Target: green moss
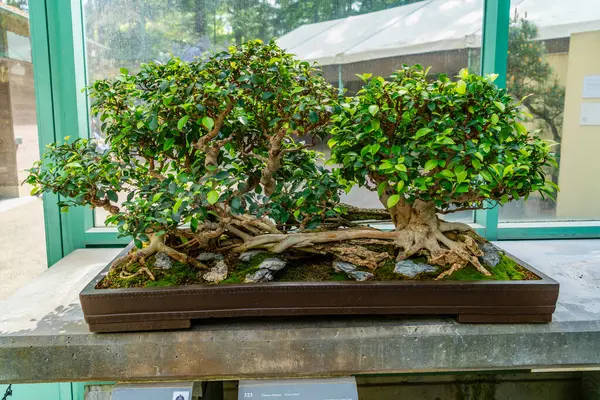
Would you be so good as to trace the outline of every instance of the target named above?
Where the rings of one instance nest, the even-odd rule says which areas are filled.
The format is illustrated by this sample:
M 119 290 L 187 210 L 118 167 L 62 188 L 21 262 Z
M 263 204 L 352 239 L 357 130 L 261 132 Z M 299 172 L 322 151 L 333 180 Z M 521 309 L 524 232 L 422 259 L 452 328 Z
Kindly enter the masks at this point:
M 198 269 L 181 262 L 173 261 L 172 267 L 168 270 L 154 268 L 155 257 L 150 257 L 147 261 L 145 265 L 152 273 L 156 279 L 153 282 L 146 273 L 142 273 L 134 277 L 127 279 L 121 278 L 119 269 L 110 271 L 106 278 L 99 284 L 99 288 L 120 288 L 143 287 L 158 287 L 182 285 L 202 282 L 202 279 L 198 277 Z M 129 273 L 135 273 L 143 266 L 135 261 L 124 268 Z
M 332 281 L 348 281 L 353 280 L 344 273 L 340 272 L 335 272 L 335 271 L 330 274 L 330 276 Z
M 501 259 L 497 266 L 493 268 L 489 266 L 485 266 L 492 274 L 492 276 L 486 276 L 482 274 L 470 265 L 454 273 L 445 279 L 448 280 L 472 281 L 481 280 L 522 280 L 526 278 L 526 270 L 513 260 L 501 253 Z
M 226 258 L 229 265 L 236 264 L 229 268 L 229 276 L 220 284 L 239 284 L 244 282 L 246 276 L 257 271 L 259 266 L 265 259 L 275 257 L 288 261 L 288 266 L 275 275 L 275 281 L 290 282 L 353 281 L 345 273 L 335 272 L 332 265 L 335 258 L 330 255 L 298 253 L 293 251 L 285 254 L 275 254 L 267 252 L 257 254 L 248 262 L 240 262 L 235 254 Z M 146 272 L 129 279 L 124 279 L 119 276 L 120 270 L 110 271 L 106 278 L 97 286 L 100 288 L 162 287 L 200 283 L 204 283 L 200 276 L 198 269 L 179 262 L 173 261 L 173 266 L 168 270 L 157 269 L 153 267 L 155 257 L 150 257 L 145 264 L 155 276 L 155 281 L 151 281 Z M 536 276 L 502 253 L 501 260 L 495 268 L 485 266 L 493 275 L 488 277 L 480 273 L 472 266 L 467 266 L 444 279 L 456 281 L 509 280 L 538 279 Z M 408 279 L 393 272 L 396 262 L 392 257 L 385 261 L 374 271 L 359 267 L 359 270 L 374 273 L 374 281 L 395 281 Z M 444 269 L 440 269 L 436 272 L 419 274 L 414 280 L 432 280 Z M 393 253 L 394 249 L 384 245 L 369 245 L 371 250 L 376 251 Z M 142 267 L 139 263 L 132 263 L 124 269 L 129 273 L 134 273 Z M 424 256 L 410 258 L 415 262 L 420 263 L 428 262 Z
M 396 275 L 393 271 L 396 263 L 392 259 L 388 259 L 374 271 L 375 280 L 380 281 L 398 280 L 401 279 L 397 273 Z

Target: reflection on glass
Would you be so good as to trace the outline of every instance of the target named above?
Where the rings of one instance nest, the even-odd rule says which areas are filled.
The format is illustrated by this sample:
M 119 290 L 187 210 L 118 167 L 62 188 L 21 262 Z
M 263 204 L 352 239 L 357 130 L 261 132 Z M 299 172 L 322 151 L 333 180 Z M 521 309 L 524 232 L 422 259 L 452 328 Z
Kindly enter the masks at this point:
M 432 76 L 443 72 L 453 77 L 461 69 L 467 67 L 473 71 L 479 70 L 481 41 L 483 0 L 247 0 L 84 0 L 84 15 L 89 81 L 114 75 L 122 66 L 134 72 L 140 63 L 152 60 L 167 60 L 172 54 L 188 61 L 206 51 L 223 49 L 230 45 L 257 38 L 267 41 L 275 38 L 279 45 L 303 59 L 320 63 L 326 80 L 352 94 L 359 90 L 362 82 L 355 74 L 367 72 L 387 77 L 403 64 L 420 64 L 431 67 Z M 375 193 L 355 189 L 344 201 L 366 207 L 381 207 Z M 455 219 L 472 221 L 472 212 L 452 214 Z M 326 150 L 326 145 L 322 144 L 320 150 Z M 99 226 L 102 218 L 97 218 Z
M 555 0 L 513 0 L 507 71 L 507 89 L 517 99 L 525 98 L 522 105 L 532 115 L 527 128 L 541 130 L 541 136 L 556 143 L 553 150 L 557 156 L 558 168 L 549 168 L 545 175 L 560 186 L 561 190 L 556 199 L 549 198 L 534 194 L 527 200 L 510 203 L 501 208 L 499 216 L 501 221 L 599 219 L 600 215 L 600 182 L 592 164 L 600 145 L 600 127 L 596 125 L 584 125 L 581 120 L 581 103 L 598 103 L 599 94 L 593 99 L 584 99 L 582 95 L 583 84 L 586 76 L 600 75 L 600 59 L 597 55 L 600 38 L 600 3 L 593 0 L 577 0 L 570 2 Z
M 31 187 L 21 184 L 27 174 L 25 170 L 31 167 L 34 161 L 39 159 L 39 153 L 35 106 L 35 99 L 27 7 L 27 1 L 11 1 L 14 6 L 10 6 L 0 3 L 0 228 L 0 300 L 5 299 L 22 285 L 46 268 L 45 235 L 42 202 L 40 198 L 29 195 Z M 23 254 L 27 254 L 27 258 L 23 260 Z

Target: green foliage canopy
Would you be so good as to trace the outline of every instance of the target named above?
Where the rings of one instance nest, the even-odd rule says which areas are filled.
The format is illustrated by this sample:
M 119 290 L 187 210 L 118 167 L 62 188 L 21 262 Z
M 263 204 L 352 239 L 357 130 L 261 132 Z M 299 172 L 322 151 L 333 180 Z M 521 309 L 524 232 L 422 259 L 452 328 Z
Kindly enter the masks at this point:
M 529 134 L 521 122 L 525 117 L 518 102 L 493 84 L 494 76 L 481 77 L 462 70 L 458 79 L 453 81 L 443 74 L 433 81 L 427 80 L 427 72 L 419 65 L 412 67 L 404 67 L 391 76 L 390 81 L 368 74 L 360 76 L 366 84 L 351 102 L 345 105 L 330 143 L 333 161 L 342 164 L 341 174 L 344 179 L 376 190 L 388 208 L 393 206 L 403 197 L 411 203 L 418 199 L 433 203 L 441 213 L 465 209 L 482 208 L 486 200 L 503 203 L 526 196 L 535 191 L 550 194 L 555 191 L 554 183 L 546 181 L 543 167 L 553 163 L 549 145 L 535 134 Z
M 331 116 L 339 111 L 337 90 L 326 83 L 314 67 L 284 52 L 273 43 L 251 41 L 195 62 L 184 62 L 175 57 L 165 64 L 151 63 L 142 65 L 139 73 L 132 75 L 125 69 L 113 80 L 99 80 L 89 90 L 93 99 L 92 113 L 100 117 L 109 150 L 98 154 L 94 144 L 85 139 L 68 144 L 53 144 L 31 171 L 27 181 L 42 190 L 61 194 L 63 206 L 86 205 L 105 208 L 112 212 L 106 222 L 116 224 L 122 233 L 146 241 L 149 234 L 169 233 L 188 222 L 193 232 L 205 221 L 224 224 L 234 215 L 268 216 L 280 224 L 292 223 L 313 226 L 338 213 L 334 209 L 340 186 L 329 171 L 316 164 L 318 154 L 299 138 L 323 136 Z M 115 204 L 118 191 L 127 195 L 119 209 Z

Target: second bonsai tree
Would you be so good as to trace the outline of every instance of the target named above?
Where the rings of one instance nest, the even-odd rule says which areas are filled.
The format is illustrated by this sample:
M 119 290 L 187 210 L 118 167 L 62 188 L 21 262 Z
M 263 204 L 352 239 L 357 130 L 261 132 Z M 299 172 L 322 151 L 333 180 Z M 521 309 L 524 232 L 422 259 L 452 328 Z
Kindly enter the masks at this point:
M 388 80 L 363 74 L 365 86 L 354 98 L 345 98 L 324 80 L 316 66 L 298 60 L 273 44 L 252 41 L 190 64 L 175 58 L 165 64 L 146 63 L 136 75 L 124 70 L 113 80 L 97 81 L 90 89 L 93 114 L 101 118 L 106 147 L 85 139 L 53 144 L 31 171 L 27 181 L 39 191 L 58 193 L 62 207 L 84 205 L 108 210 L 107 224 L 116 225 L 122 235 L 132 237 L 138 249 L 122 260 L 117 268 L 144 261 L 158 252 L 203 270 L 209 267 L 190 255 L 191 248 L 238 252 L 262 248 L 278 254 L 289 250 L 313 252 L 316 245 L 327 243 L 349 244 L 329 250 L 344 260 L 361 260 L 370 267 L 380 262 L 379 254 L 349 240 L 379 240 L 394 246 L 397 260 L 423 253 L 430 263 L 444 267 L 439 279 L 471 264 L 483 274 L 490 274 L 478 259 L 481 254 L 475 233 L 465 224 L 445 222 L 437 214 L 476 209 L 526 197 L 534 191 L 550 194 L 557 188 L 545 179 L 544 167 L 553 163 L 548 144 L 525 129 L 519 103 L 493 84 L 493 77 L 480 77 L 463 70 L 456 81 L 442 75 L 431 81 L 420 66 L 402 68 Z M 353 223 L 362 212 L 340 204 L 340 194 L 358 184 L 376 190 L 396 229 L 386 232 Z M 309 148 L 330 134 L 332 171 L 321 164 L 322 155 Z M 140 270 L 153 279 L 152 272 L 143 266 Z

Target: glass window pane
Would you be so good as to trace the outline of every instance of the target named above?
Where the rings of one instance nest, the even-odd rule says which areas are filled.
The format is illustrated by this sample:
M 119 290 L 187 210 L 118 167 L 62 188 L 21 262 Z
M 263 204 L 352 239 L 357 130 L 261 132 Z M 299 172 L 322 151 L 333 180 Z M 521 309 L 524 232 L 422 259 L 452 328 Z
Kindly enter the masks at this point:
M 483 0 L 374 0 L 366 1 L 344 0 L 140 0 L 84 0 L 84 18 L 86 38 L 88 81 L 113 76 L 122 66 L 134 72 L 141 62 L 152 60 L 166 60 L 172 55 L 191 60 L 206 51 L 223 49 L 230 45 L 257 38 L 267 41 L 276 38 L 279 45 L 304 60 L 318 62 L 322 67 L 325 78 L 334 85 L 345 88 L 348 94 L 355 94 L 363 82 L 355 75 L 366 72 L 387 77 L 403 64 L 420 64 L 431 67 L 431 77 L 444 73 L 453 76 L 466 67 L 479 72 Z M 346 202 L 365 207 L 382 207 L 375 192 L 357 189 L 344 198 Z M 474 220 L 471 211 L 447 215 L 448 219 Z M 96 225 L 102 225 L 103 218 L 97 210 Z M 93 133 L 99 135 L 97 124 L 92 123 Z M 319 150 L 327 151 L 327 146 L 323 143 Z
M 507 87 L 514 97 L 519 98 L 529 95 L 523 103 L 532 118 L 527 125 L 532 130 L 539 129 L 542 137 L 555 142 L 554 151 L 557 157 L 558 167 L 546 169 L 547 177 L 562 187 L 555 200 L 534 194 L 526 201 L 512 202 L 501 208 L 499 215 L 500 221 L 599 219 L 600 215 L 600 181 L 597 176 L 598 170 L 594 165 L 600 145 L 600 122 L 592 117 L 586 122 L 585 107 L 600 113 L 600 96 L 598 92 L 588 98 L 584 95 L 583 88 L 587 77 L 600 75 L 599 43 L 600 39 L 600 3 L 592 1 L 528 0 L 524 1 L 513 1 L 509 43 Z
M 27 8 L 27 1 L 13 1 L 14 7 L 0 3 L 0 228 L 0 296 L 0 300 L 6 298 L 16 290 L 47 267 L 45 244 L 45 234 L 42 201 L 39 197 L 29 195 L 31 188 L 27 185 L 21 185 L 27 174 L 26 169 L 30 168 L 35 160 L 39 160 L 39 154 L 35 98 Z

